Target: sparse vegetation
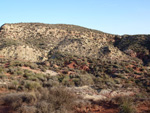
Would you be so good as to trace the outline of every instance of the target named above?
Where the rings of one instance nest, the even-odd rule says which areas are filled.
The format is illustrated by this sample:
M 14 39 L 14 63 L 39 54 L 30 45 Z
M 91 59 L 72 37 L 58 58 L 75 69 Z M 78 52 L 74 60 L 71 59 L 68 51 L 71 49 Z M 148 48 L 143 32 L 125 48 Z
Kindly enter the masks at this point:
M 23 23 L 19 24 L 13 24 L 12 26 L 19 28 L 24 25 L 23 31 L 11 31 L 12 35 L 8 35 L 9 31 L 6 33 L 1 28 L 0 35 L 0 106 L 4 107 L 8 106 L 12 111 L 20 113 L 67 113 L 75 112 L 80 113 L 95 112 L 105 113 L 104 111 L 109 108 L 114 110 L 114 112 L 127 113 L 135 113 L 139 108 L 135 105 L 139 105 L 143 102 L 149 100 L 150 84 L 150 70 L 149 66 L 150 60 L 150 39 L 149 35 L 118 36 L 104 33 L 102 32 L 84 28 L 79 26 L 69 25 L 49 25 L 37 23 Z M 116 96 L 120 99 L 115 100 Z M 133 96 L 133 98 L 129 97 Z M 150 105 L 148 104 L 144 106 Z
M 120 100 L 120 107 L 119 105 L 120 111 L 120 113 L 136 113 L 135 105 L 134 104 L 132 98 L 127 97 L 124 97 L 120 98 L 119 102 Z
M 4 96 L 1 99 L 5 105 L 9 105 L 13 110 L 17 110 L 20 113 L 27 113 L 29 110 L 32 113 L 45 113 L 58 112 L 62 112 L 66 111 L 65 113 L 73 110 L 73 107 L 75 104 L 76 97 L 69 91 L 62 87 L 55 87 L 50 89 L 44 88 L 40 89 L 36 91 L 28 93 L 11 93 Z

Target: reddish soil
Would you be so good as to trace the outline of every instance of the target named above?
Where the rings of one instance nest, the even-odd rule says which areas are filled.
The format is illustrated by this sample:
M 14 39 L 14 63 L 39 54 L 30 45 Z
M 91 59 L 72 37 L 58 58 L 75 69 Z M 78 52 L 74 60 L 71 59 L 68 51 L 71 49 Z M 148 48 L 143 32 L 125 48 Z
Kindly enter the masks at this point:
M 9 73 L 5 73 L 5 75 L 9 77 L 11 74 Z
M 90 70 L 88 66 L 84 65 L 80 67 L 82 68 L 80 69 L 86 70 L 84 71 L 89 71 Z
M 73 69 L 77 67 L 78 67 L 82 70 L 89 71 L 89 67 L 85 65 L 81 65 L 81 66 L 78 65 L 74 62 L 71 63 L 66 66 Z
M 3 105 L 1 106 L 0 104 L 0 113 L 15 113 L 15 112 L 11 110 L 9 106 L 5 106 Z
M 69 64 L 68 63 L 67 67 L 74 69 L 77 65 L 75 62 L 73 62 Z
M 69 75 L 74 74 L 76 73 L 72 71 L 69 71 L 68 73 Z
M 139 104 L 137 107 L 137 113 L 150 113 L 150 102 L 146 102 Z
M 4 56 L 0 56 L 0 58 L 6 58 Z
M 53 65 L 55 68 L 59 68 L 59 66 L 55 64 Z
M 11 74 L 9 73 L 5 73 L 5 74 L 9 79 L 11 76 Z M 21 78 L 23 76 L 18 75 L 13 78 Z
M 142 73 L 141 68 L 137 67 L 133 67 L 134 70 L 138 73 Z
M 21 68 L 24 69 L 37 73 L 43 73 L 39 70 L 36 70 L 32 69 L 29 67 L 22 66 Z
M 133 74 L 129 76 L 132 76 L 137 79 L 141 78 L 142 76 L 143 75 L 138 75 L 141 74 L 143 71 L 143 69 L 139 67 L 138 67 L 135 65 L 129 65 L 125 67 L 127 68 L 131 68 L 137 73 L 138 73 L 140 74 Z
M 83 106 L 79 108 L 76 108 L 76 113 L 118 113 L 119 111 L 118 106 L 113 104 L 107 103 L 104 104 L 102 105 L 103 104 L 99 105 L 95 105 Z
M 98 105 L 96 104 L 90 105 L 78 107 L 76 109 L 76 113 L 119 113 L 119 109 L 118 106 L 112 103 L 103 103 Z M 150 102 L 144 102 L 140 104 L 135 108 L 137 109 L 137 113 L 150 113 Z
M 4 93 L 8 92 L 6 88 L 0 88 L 0 94 L 3 93 Z M 1 113 L 1 112 L 0 111 L 0 113 Z

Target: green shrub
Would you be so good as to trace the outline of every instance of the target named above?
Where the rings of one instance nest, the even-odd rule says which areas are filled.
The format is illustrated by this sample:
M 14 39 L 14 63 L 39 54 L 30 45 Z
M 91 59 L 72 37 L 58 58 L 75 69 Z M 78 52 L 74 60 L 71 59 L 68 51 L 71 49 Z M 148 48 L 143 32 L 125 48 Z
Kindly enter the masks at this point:
M 11 61 L 10 64 L 12 66 L 23 66 L 25 64 L 23 62 L 16 60 L 15 61 Z
M 34 81 L 38 82 L 40 80 L 35 76 L 31 76 L 26 79 L 28 80 Z
M 73 80 L 71 81 L 73 81 L 75 86 L 79 86 L 80 84 L 80 79 L 78 78 L 73 78 Z
M 7 85 L 8 89 L 14 89 L 12 90 L 16 89 L 16 85 L 12 83 L 10 83 Z
M 50 79 L 48 81 L 44 82 L 44 86 L 49 87 L 54 87 L 55 85 L 55 87 L 60 85 L 58 81 Z
M 31 69 L 37 69 L 38 67 L 38 65 L 34 63 L 31 63 L 30 66 Z
M 17 81 L 13 81 L 12 83 L 14 86 L 16 90 L 19 84 L 19 82 Z
M 36 90 L 36 89 L 41 87 L 40 83 L 32 81 L 27 81 L 25 84 L 25 88 L 29 89 L 30 90 Z
M 23 76 L 28 79 L 29 78 L 33 76 L 34 76 L 34 74 L 30 72 L 25 72 Z
M 66 75 L 66 77 L 64 74 L 64 77 L 62 81 L 62 84 L 66 86 L 69 86 L 69 83 L 70 77 Z
M 93 75 L 87 74 L 79 74 L 80 84 L 78 84 L 82 86 L 83 85 L 93 85 L 94 83 L 92 76 Z
M 4 71 L 4 70 L 1 66 L 0 68 L 0 73 L 3 73 Z
M 9 67 L 8 73 L 9 72 L 11 74 L 15 74 L 16 70 L 14 67 Z
M 17 71 L 17 75 L 23 75 L 24 73 L 24 72 L 20 70 L 21 71 Z
M 134 105 L 133 102 L 132 98 L 128 97 L 120 97 L 119 100 L 120 107 L 118 108 L 120 108 L 120 112 L 118 113 L 136 113 L 136 110 Z
M 34 76 L 40 80 L 44 81 L 46 78 L 46 76 L 45 75 L 40 73 L 36 73 Z

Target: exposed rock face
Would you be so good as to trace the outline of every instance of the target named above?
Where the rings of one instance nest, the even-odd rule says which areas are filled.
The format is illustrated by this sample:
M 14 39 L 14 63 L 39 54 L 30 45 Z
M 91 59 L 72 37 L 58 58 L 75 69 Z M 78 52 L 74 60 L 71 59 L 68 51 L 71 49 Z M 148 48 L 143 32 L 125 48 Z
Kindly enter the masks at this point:
M 19 59 L 35 62 L 41 60 L 41 56 L 43 58 L 42 52 L 41 52 L 38 50 L 37 50 L 25 45 L 21 45 L 23 46 L 12 46 L 4 48 L 0 51 L 0 55 L 5 57 L 6 58 L 10 58 Z
M 136 94 L 137 93 L 139 93 L 139 89 L 134 88 L 132 89 L 127 89 L 123 90 L 125 89 L 120 90 L 116 90 L 114 91 L 110 89 L 104 89 L 99 92 L 98 92 L 90 87 L 88 86 L 84 86 L 80 87 L 75 87 L 67 88 L 76 94 L 81 96 L 85 99 L 94 101 L 96 102 L 97 100 L 97 102 L 101 100 L 110 99 L 117 97 L 124 96 L 132 96 Z

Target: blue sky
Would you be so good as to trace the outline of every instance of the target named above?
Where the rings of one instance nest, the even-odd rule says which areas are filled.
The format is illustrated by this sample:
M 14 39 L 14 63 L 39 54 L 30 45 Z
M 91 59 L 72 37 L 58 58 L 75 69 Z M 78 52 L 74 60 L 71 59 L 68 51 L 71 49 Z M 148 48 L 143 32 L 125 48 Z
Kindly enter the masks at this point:
M 6 23 L 30 22 L 37 22 L 53 24 L 71 24 L 78 25 L 86 27 L 103 31 L 108 33 L 124 35 L 122 34 L 150 34 L 150 0 L 1 0 L 0 3 L 0 26 Z

